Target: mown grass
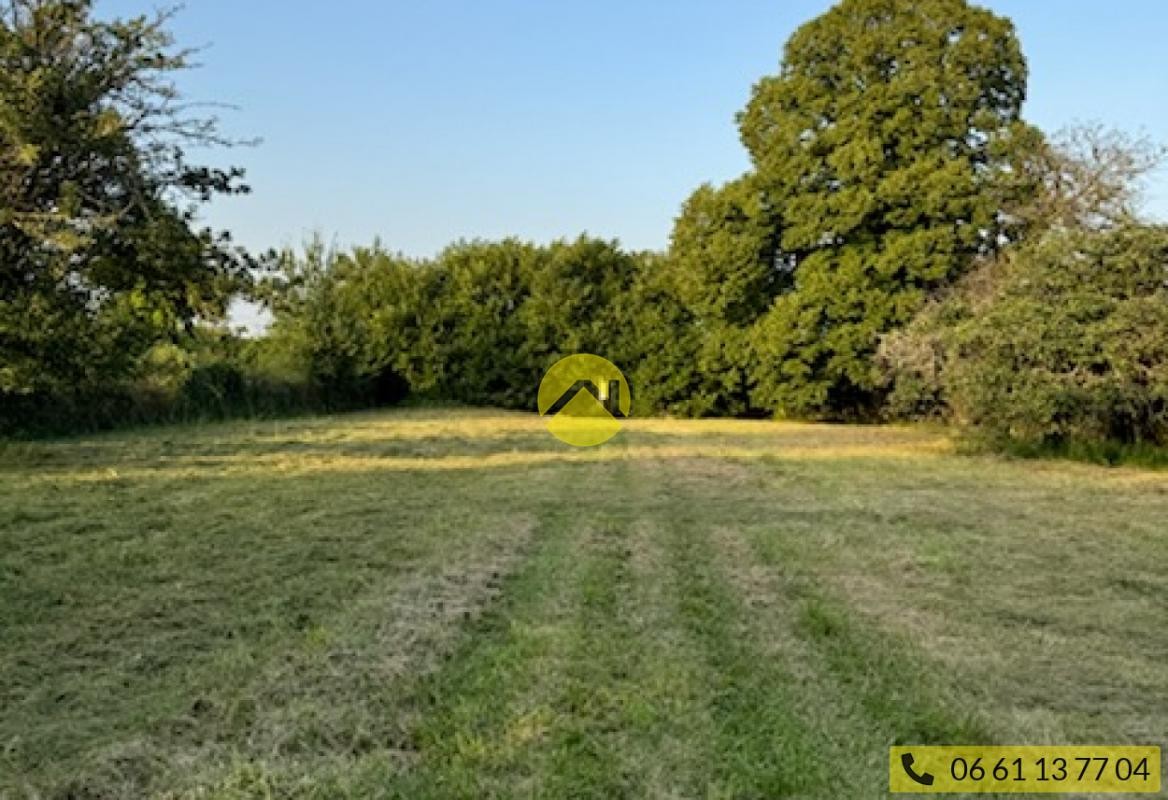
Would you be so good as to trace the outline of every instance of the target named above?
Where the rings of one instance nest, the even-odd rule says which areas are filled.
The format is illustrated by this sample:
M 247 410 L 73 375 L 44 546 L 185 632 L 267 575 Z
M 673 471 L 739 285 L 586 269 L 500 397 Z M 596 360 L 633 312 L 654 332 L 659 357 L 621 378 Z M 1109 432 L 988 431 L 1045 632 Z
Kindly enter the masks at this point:
M 419 409 L 321 418 L 150 429 L 53 442 L 9 444 L 0 453 L 0 798 L 505 797 L 885 797 L 888 745 L 900 743 L 1168 742 L 1168 563 L 1168 474 L 955 454 L 942 433 L 911 428 L 818 426 L 760 422 L 635 420 L 604 448 L 577 452 L 553 440 L 529 414 Z

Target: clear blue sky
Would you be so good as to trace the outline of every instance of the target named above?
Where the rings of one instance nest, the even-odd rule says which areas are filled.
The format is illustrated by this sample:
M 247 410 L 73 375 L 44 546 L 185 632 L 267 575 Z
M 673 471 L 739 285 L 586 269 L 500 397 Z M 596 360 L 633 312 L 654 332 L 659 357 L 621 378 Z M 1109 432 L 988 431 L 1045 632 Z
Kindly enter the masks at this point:
M 229 133 L 263 138 L 261 146 L 220 155 L 247 168 L 253 195 L 217 202 L 206 214 L 207 222 L 234 231 L 241 242 L 255 248 L 299 243 L 315 229 L 345 245 L 381 238 L 392 249 L 424 257 L 457 238 L 520 236 L 541 241 L 586 231 L 637 248 L 662 248 L 681 200 L 700 182 L 730 179 L 748 167 L 733 121 L 758 76 L 776 71 L 782 44 L 797 26 L 830 6 L 822 0 L 577 0 L 342 0 L 313 4 L 272 0 L 190 0 L 173 25 L 182 43 L 211 45 L 200 57 L 206 66 L 184 76 L 181 83 L 193 99 L 233 102 L 241 109 L 226 116 Z M 1160 0 L 1121 0 L 1117 2 L 997 0 L 983 4 L 1015 20 L 1031 68 L 1027 117 L 1048 130 L 1076 120 L 1096 120 L 1168 142 L 1168 4 Z M 138 0 L 98 0 L 100 15 L 125 15 L 153 7 Z M 1168 175 L 1160 175 L 1150 194 L 1150 211 L 1168 219 Z

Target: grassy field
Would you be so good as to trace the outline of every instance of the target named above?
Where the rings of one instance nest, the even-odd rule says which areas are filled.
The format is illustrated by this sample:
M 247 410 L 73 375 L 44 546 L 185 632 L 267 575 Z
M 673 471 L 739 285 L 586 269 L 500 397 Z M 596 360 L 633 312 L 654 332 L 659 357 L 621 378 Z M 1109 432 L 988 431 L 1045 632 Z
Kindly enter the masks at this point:
M 0 798 L 211 797 L 861 798 L 886 796 L 888 745 L 896 743 L 1168 743 L 1168 473 L 955 455 L 944 434 L 919 429 L 738 422 L 633 421 L 608 446 L 577 452 L 548 436 L 535 416 L 483 411 L 395 411 L 328 418 L 149 430 L 0 448 Z

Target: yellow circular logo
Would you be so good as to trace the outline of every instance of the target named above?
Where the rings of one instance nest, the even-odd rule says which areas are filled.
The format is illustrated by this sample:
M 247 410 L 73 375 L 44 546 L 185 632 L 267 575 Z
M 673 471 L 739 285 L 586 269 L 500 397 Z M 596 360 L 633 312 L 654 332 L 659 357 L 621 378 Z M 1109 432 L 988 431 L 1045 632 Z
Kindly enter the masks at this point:
M 618 368 L 606 359 L 590 354 L 576 354 L 562 359 L 552 366 L 544 376 L 539 387 L 537 401 L 539 412 L 551 433 L 565 443 L 580 447 L 600 445 L 613 437 L 621 428 L 620 420 L 628 417 L 631 409 L 631 394 L 628 383 Z

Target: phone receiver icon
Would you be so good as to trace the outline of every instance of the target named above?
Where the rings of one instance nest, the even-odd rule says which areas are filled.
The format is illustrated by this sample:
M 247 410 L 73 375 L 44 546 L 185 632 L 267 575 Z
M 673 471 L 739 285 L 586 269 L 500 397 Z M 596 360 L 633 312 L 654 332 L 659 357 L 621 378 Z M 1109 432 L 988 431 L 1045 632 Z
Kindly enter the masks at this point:
M 914 756 L 910 753 L 903 753 L 901 757 L 902 766 L 907 775 L 916 783 L 926 786 L 931 786 L 934 782 L 934 776 L 927 772 L 919 775 L 912 767 L 914 760 Z

